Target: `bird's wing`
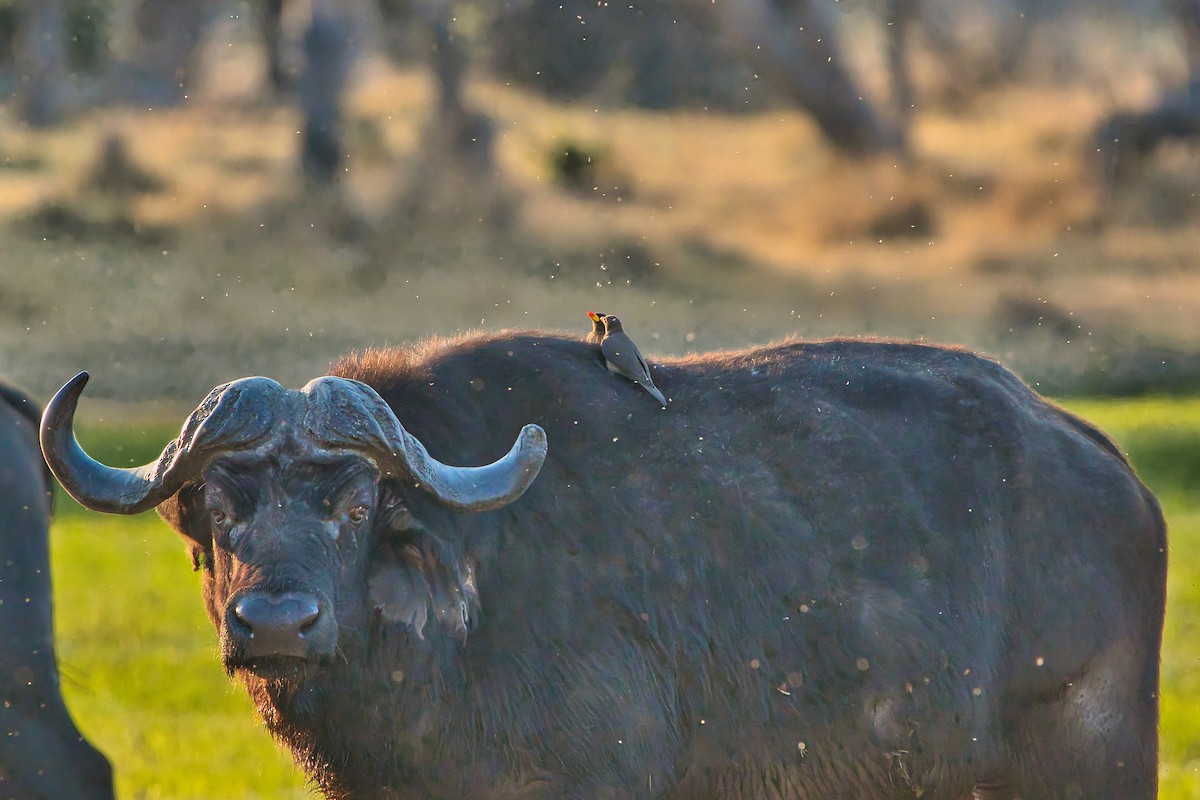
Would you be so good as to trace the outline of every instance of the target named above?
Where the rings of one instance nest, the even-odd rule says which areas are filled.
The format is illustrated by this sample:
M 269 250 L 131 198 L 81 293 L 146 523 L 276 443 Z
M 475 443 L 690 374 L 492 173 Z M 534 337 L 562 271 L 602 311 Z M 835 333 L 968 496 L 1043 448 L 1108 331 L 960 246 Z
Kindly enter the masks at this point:
M 642 376 L 648 381 L 652 381 L 648 365 L 639 350 L 635 346 L 634 353 L 637 360 Z

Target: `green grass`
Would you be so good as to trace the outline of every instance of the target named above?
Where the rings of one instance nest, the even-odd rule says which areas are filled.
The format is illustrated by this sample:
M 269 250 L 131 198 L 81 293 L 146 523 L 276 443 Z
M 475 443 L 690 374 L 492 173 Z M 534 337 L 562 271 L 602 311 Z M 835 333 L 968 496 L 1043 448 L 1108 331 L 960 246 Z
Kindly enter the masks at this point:
M 278 798 L 307 796 L 300 776 L 259 725 L 247 696 L 227 679 L 218 662 L 213 630 L 203 611 L 197 579 L 178 536 L 150 513 L 132 519 L 73 513 L 56 525 L 54 571 L 60 657 L 68 701 L 82 730 L 113 760 L 120 798 Z
M 82 730 L 114 761 L 120 798 L 298 798 L 311 796 L 289 759 L 263 732 L 243 691 L 231 684 L 218 664 L 215 637 L 202 608 L 197 579 L 179 538 L 152 514 L 126 518 L 91 514 L 63 497 L 53 532 L 53 561 L 59 645 L 66 697 Z M 1163 660 L 1160 797 L 1166 800 L 1200 800 L 1200 643 L 1200 399 L 1141 399 L 1131 400 L 1073 401 L 1065 404 L 1111 433 L 1128 453 L 1142 477 L 1161 498 L 1171 531 L 1171 568 Z M 80 425 L 80 436 L 86 448 L 106 462 L 121 465 L 147 462 L 176 431 L 179 423 Z

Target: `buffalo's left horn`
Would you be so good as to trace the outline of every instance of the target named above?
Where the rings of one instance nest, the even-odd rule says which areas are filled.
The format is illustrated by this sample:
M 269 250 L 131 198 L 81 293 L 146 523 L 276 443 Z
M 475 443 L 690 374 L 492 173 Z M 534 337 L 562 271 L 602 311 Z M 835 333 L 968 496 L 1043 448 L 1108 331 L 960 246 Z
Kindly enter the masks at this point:
M 153 508 L 171 496 L 196 475 L 210 457 L 229 448 L 248 448 L 270 435 L 277 413 L 286 402 L 287 392 L 274 381 L 260 377 L 245 378 L 216 387 L 187 419 L 179 436 L 170 442 L 155 461 L 137 468 L 112 468 L 97 462 L 83 451 L 74 435 L 73 422 L 77 403 L 89 376 L 83 371 L 65 385 L 51 400 L 43 413 L 40 436 L 43 453 L 52 471 L 69 494 L 88 508 L 111 513 L 134 514 Z
M 69 494 L 88 508 L 111 513 L 135 514 L 155 507 L 178 488 L 164 484 L 160 463 L 171 458 L 173 441 L 158 460 L 141 467 L 128 469 L 108 467 L 94 460 L 81 449 L 73 430 L 73 421 L 78 400 L 89 377 L 86 371 L 78 374 L 59 390 L 51 400 L 43 413 L 40 430 L 40 440 L 44 455 L 52 471 Z

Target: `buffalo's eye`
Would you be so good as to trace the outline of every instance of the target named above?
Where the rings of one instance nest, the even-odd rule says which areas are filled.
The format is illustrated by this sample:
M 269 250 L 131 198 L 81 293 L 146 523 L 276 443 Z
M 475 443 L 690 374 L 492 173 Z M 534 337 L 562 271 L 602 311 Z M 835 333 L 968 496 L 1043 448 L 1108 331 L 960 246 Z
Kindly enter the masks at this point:
M 221 509 L 215 508 L 210 510 L 210 514 L 213 524 L 218 527 L 224 526 L 228 519 L 228 515 Z
M 365 521 L 368 515 L 368 509 L 364 506 L 360 505 L 352 508 L 346 513 L 351 523 L 357 525 Z

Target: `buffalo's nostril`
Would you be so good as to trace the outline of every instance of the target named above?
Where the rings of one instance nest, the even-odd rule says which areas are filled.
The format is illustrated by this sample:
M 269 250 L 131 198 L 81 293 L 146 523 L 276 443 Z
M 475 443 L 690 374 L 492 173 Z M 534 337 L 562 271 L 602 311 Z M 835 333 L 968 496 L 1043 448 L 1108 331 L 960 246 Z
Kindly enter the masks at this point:
M 280 655 L 302 657 L 307 656 L 310 643 L 306 637 L 316 629 L 321 621 L 321 611 L 316 597 L 307 593 L 286 592 L 282 593 L 250 593 L 239 598 L 232 609 L 233 620 L 237 623 L 247 651 L 254 656 Z

